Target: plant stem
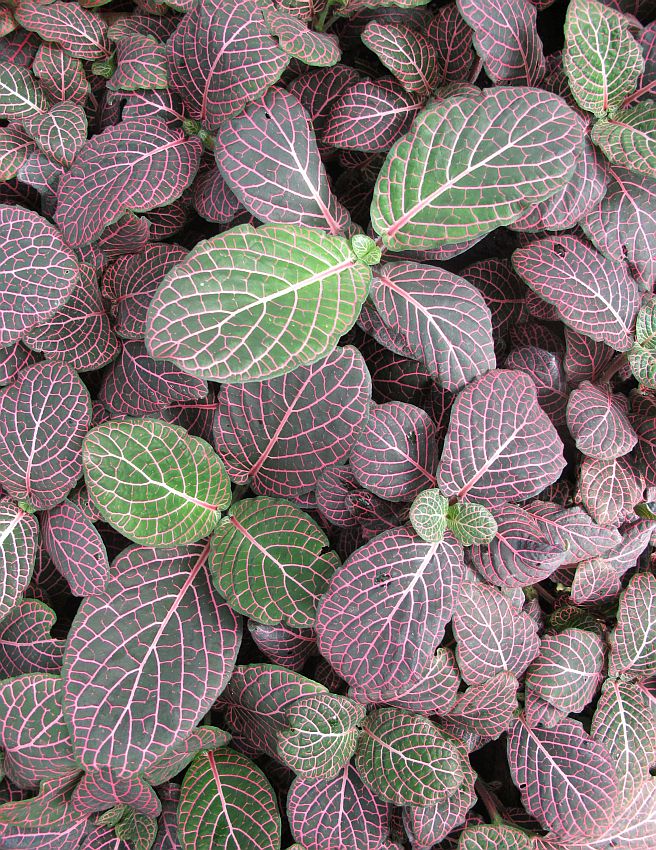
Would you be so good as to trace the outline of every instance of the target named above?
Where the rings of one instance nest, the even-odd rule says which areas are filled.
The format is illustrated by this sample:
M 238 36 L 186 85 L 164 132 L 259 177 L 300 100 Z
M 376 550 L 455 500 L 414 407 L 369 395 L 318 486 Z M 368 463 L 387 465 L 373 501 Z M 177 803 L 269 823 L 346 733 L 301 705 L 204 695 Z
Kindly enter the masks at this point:
M 614 358 L 608 366 L 602 373 L 599 379 L 600 384 L 608 383 L 615 374 L 623 368 L 627 361 L 625 354 L 620 354 Z
M 479 778 L 475 782 L 475 790 L 479 798 L 484 805 L 490 819 L 493 824 L 499 824 L 503 823 L 503 818 L 501 815 L 496 799 L 489 790 L 485 782 Z

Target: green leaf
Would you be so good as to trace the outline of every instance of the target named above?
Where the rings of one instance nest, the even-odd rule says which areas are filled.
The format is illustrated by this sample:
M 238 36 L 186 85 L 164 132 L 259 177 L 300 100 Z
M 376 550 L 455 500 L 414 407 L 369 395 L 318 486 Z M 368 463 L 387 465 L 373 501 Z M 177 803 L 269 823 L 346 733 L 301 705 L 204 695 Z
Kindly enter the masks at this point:
M 273 789 L 262 771 L 246 757 L 228 748 L 221 748 L 214 751 L 201 753 L 193 760 L 182 785 L 178 813 L 179 837 L 183 850 L 279 850 L 281 841 L 281 822 Z
M 637 317 L 635 333 L 636 341 L 628 356 L 630 367 L 637 380 L 646 387 L 656 389 L 656 299 L 652 299 L 640 309 Z
M 368 293 L 372 275 L 369 266 L 357 259 L 347 239 L 292 225 L 268 225 L 256 229 L 243 225 L 197 245 L 184 261 L 169 272 L 150 304 L 145 342 L 152 357 L 170 360 L 189 374 L 229 384 L 263 379 L 284 375 L 299 366 L 312 364 L 332 352 L 341 336 L 353 326 Z
M 518 828 L 505 824 L 483 824 L 468 827 L 462 831 L 456 850 L 531 850 L 534 846 L 529 834 Z
M 380 262 L 382 255 L 382 250 L 378 246 L 374 240 L 364 234 L 355 234 L 351 239 L 350 243 L 353 251 L 357 258 L 369 266 L 375 266 Z
M 425 249 L 472 240 L 518 219 L 532 206 L 550 197 L 567 182 L 573 171 L 583 143 L 583 124 L 559 96 L 532 88 L 516 87 L 487 89 L 481 96 L 450 98 L 427 107 L 419 116 L 408 133 L 392 147 L 378 177 L 371 208 L 372 226 L 389 250 Z
M 628 18 L 596 0 L 572 0 L 568 8 L 565 26 L 565 47 L 563 55 L 563 64 L 572 93 L 581 107 L 599 117 L 606 115 L 621 106 L 626 96 L 633 92 L 644 65 L 640 47 L 630 33 Z
M 491 512 L 482 505 L 474 503 L 457 503 L 449 507 L 446 520 L 447 526 L 464 546 L 469 546 L 475 544 L 485 544 L 491 542 L 497 531 L 497 524 Z
M 428 719 L 396 708 L 384 708 L 376 710 L 367 717 L 357 748 L 355 766 L 362 779 L 380 798 L 399 805 L 428 805 L 454 792 L 464 781 L 461 759 L 455 744 Z
M 420 493 L 415 499 L 411 506 L 409 515 L 410 521 L 415 531 L 426 543 L 439 543 L 443 539 L 447 524 L 447 513 L 449 505 L 448 499 L 437 489 L 429 489 Z
M 161 547 L 195 542 L 210 534 L 219 520 L 221 511 L 229 505 L 231 497 L 230 481 L 222 462 L 210 445 L 203 440 L 189 435 L 183 428 L 157 420 L 137 419 L 126 421 L 115 421 L 98 426 L 88 433 L 83 444 L 84 473 L 89 494 L 104 519 L 127 538 L 141 544 Z
M 302 628 L 314 626 L 319 598 L 326 590 L 331 576 L 340 565 L 340 559 L 334 551 L 328 550 L 329 542 L 324 532 L 305 512 L 285 501 L 262 497 L 237 502 L 216 529 L 211 541 L 210 566 L 217 589 L 234 609 L 264 625 L 275 625 L 283 622 L 292 627 Z
M 282 761 L 298 775 L 307 778 L 334 778 L 349 761 L 355 751 L 360 732 L 359 727 L 366 715 L 365 707 L 346 697 L 328 693 L 319 693 L 298 699 L 287 709 L 287 721 L 290 728 L 278 732 L 278 754 Z
M 611 163 L 625 167 L 635 172 L 656 178 L 656 101 L 648 100 L 620 112 L 616 113 L 610 121 L 599 121 L 593 127 L 591 133 L 592 141 L 600 147 Z
M 114 827 L 117 838 L 126 841 L 133 850 L 150 850 L 154 843 L 157 834 L 158 826 L 157 818 L 138 813 L 132 807 L 126 807 L 125 814 Z

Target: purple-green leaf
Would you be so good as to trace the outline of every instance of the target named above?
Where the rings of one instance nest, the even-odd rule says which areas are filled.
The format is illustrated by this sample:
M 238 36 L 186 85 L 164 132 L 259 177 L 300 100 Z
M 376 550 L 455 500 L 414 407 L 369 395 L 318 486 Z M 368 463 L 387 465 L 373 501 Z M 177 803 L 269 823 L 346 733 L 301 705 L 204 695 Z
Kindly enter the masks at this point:
M 3 497 L 0 501 L 0 622 L 19 602 L 31 579 L 34 567 L 39 536 L 39 526 L 36 519 L 9 499 Z M 0 636 L 0 673 L 2 670 L 2 640 Z
M 622 403 L 622 397 L 615 397 L 608 389 L 596 386 L 585 380 L 570 395 L 567 407 L 567 424 L 579 450 L 588 457 L 604 460 L 612 460 L 627 454 L 636 446 L 637 438 Z
M 611 676 L 623 675 L 633 678 L 645 678 L 656 672 L 656 577 L 647 573 L 634 575 L 621 597 L 617 617 L 617 625 L 611 637 L 611 650 L 609 664 L 609 672 Z
M 16 19 L 25 29 L 38 34 L 47 42 L 54 42 L 74 58 L 92 60 L 106 57 L 110 50 L 110 44 L 107 35 L 107 23 L 97 12 L 82 8 L 78 5 L 57 0 L 48 4 L 43 4 L 35 0 L 21 0 L 16 9 Z
M 0 678 L 7 678 L 27 673 L 58 673 L 61 667 L 65 644 L 64 640 L 51 637 L 50 631 L 56 620 L 55 613 L 43 603 L 33 599 L 23 599 L 0 621 Z

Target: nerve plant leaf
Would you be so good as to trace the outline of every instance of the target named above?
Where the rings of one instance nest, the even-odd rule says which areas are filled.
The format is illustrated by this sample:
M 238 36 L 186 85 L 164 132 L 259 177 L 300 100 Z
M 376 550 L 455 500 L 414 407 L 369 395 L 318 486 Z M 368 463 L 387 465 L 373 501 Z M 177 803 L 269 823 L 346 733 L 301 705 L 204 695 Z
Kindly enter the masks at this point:
M 107 34 L 107 25 L 102 17 L 96 12 L 59 0 L 46 5 L 33 0 L 21 0 L 16 9 L 16 19 L 24 29 L 37 33 L 47 42 L 54 42 L 76 59 L 92 60 L 106 57 L 110 51 L 110 44 Z
M 544 828 L 552 830 L 561 840 L 584 837 L 599 830 L 611 820 L 617 793 L 617 778 L 613 764 L 607 751 L 588 736 L 579 722 L 566 719 L 551 730 L 539 727 L 531 728 L 520 717 L 511 728 L 508 738 L 508 758 L 513 780 L 520 790 L 525 807 L 540 823 Z
M 637 317 L 635 333 L 636 341 L 628 356 L 632 372 L 638 381 L 649 388 L 656 389 L 656 299 L 652 299 L 640 309 Z
M 326 589 L 333 573 L 341 563 L 336 553 L 327 549 L 329 542 L 325 534 L 306 513 L 285 501 L 263 498 L 243 500 L 235 504 L 221 521 L 212 536 L 209 564 L 217 589 L 233 608 L 260 623 L 274 625 L 283 622 L 292 627 L 310 627 L 314 625 L 319 597 Z
M 652 99 L 616 113 L 610 120 L 597 122 L 591 133 L 592 141 L 599 146 L 611 163 L 651 177 L 656 177 L 656 133 L 654 129 L 656 120 L 656 101 Z
M 463 546 L 488 543 L 493 539 L 497 531 L 496 521 L 492 513 L 485 506 L 474 503 L 456 503 L 448 508 L 446 520 L 447 526 Z
M 656 670 L 656 576 L 645 573 L 635 575 L 622 595 L 617 615 L 617 625 L 611 637 L 611 650 L 609 664 L 609 674 L 615 676 L 622 674 L 626 677 L 637 678 L 646 678 Z
M 220 518 L 220 511 L 228 506 L 231 497 L 230 482 L 222 462 L 207 442 L 187 434 L 183 428 L 155 420 L 111 421 L 92 429 L 85 439 L 83 456 L 85 479 L 89 493 L 104 519 L 129 539 L 139 543 L 156 546 L 181 545 L 195 542 L 206 536 L 214 529 Z
M 228 748 L 221 748 L 197 756 L 186 775 L 182 786 L 178 813 L 179 823 L 179 836 L 183 850 L 276 850 L 280 848 L 281 823 L 274 791 L 266 777 L 256 765 L 242 754 Z
M 332 779 L 306 779 L 299 776 L 292 782 L 287 801 L 287 813 L 293 836 L 300 846 L 317 849 L 339 846 L 345 850 L 376 850 L 381 846 L 388 829 L 389 806 L 381 801 L 363 782 L 355 768 L 349 763 L 340 775 Z
M 307 779 L 314 778 L 330 779 L 336 776 L 349 762 L 355 751 L 360 731 L 360 726 L 366 715 L 366 708 L 347 698 L 333 694 L 321 693 L 299 698 L 287 710 L 288 728 L 278 734 L 278 753 L 284 764 L 293 769 L 296 775 Z
M 33 599 L 23 599 L 5 616 L 0 620 L 0 678 L 4 679 L 27 673 L 59 673 L 61 666 L 66 641 L 51 637 L 50 631 L 56 620 L 55 613 L 43 603 Z
M 181 96 L 190 117 L 197 119 L 209 130 L 215 130 L 222 121 L 239 113 L 245 105 L 261 96 L 281 76 L 289 61 L 289 56 L 279 48 L 270 34 L 258 5 L 250 0 L 205 0 L 187 13 L 167 44 L 169 85 Z
M 372 225 L 390 250 L 430 248 L 472 239 L 519 218 L 529 207 L 554 194 L 571 177 L 582 142 L 582 128 L 571 109 L 557 96 L 531 89 L 515 88 L 489 90 L 481 96 L 448 99 L 424 110 L 408 135 L 396 143 L 390 152 L 377 181 L 372 208 Z M 456 156 L 455 151 L 470 151 L 468 157 Z M 429 172 L 432 180 L 423 180 L 421 175 Z
M 369 287 L 372 272 L 366 264 L 358 260 L 345 239 L 290 225 L 270 225 L 256 229 L 244 225 L 200 244 L 168 274 L 150 304 L 146 344 L 152 357 L 170 360 L 192 375 L 226 383 L 261 380 L 282 375 L 299 366 L 311 364 L 333 351 L 340 337 L 354 324 Z
M 271 88 L 263 97 L 248 105 L 242 113 L 223 122 L 216 135 L 215 158 L 221 174 L 240 202 L 262 222 L 289 224 L 322 229 L 336 236 L 346 229 L 350 221 L 349 214 L 332 193 L 307 112 L 293 95 L 278 88 Z
M 454 392 L 462 388 L 471 380 L 496 366 L 490 312 L 480 292 L 464 279 L 445 270 L 410 262 L 388 263 L 375 274 L 371 292 L 371 299 L 382 319 L 392 332 L 399 334 L 413 358 L 422 361 L 444 389 Z
M 437 435 L 434 424 L 426 412 L 410 404 L 391 402 L 375 407 L 364 424 L 351 450 L 349 466 L 357 482 L 363 487 L 378 496 L 392 502 L 410 501 L 422 490 L 435 484 L 435 475 L 438 459 Z
M 307 65 L 320 67 L 333 66 L 339 61 L 341 54 L 338 38 L 331 34 L 312 30 L 291 11 L 284 8 L 262 0 L 260 6 L 271 35 L 275 37 L 280 48 L 291 57 L 298 59 Z
M 540 645 L 536 625 L 527 614 L 517 611 L 501 591 L 478 583 L 466 582 L 461 587 L 453 619 L 453 630 L 457 641 L 456 656 L 461 674 L 466 683 L 470 685 L 482 684 L 502 672 L 508 671 L 519 677 L 539 652 Z
M 242 632 L 236 616 L 213 590 L 207 569 L 208 543 L 170 549 L 127 548 L 112 565 L 112 577 L 103 591 L 83 601 L 70 632 L 64 665 L 64 710 L 72 731 L 77 758 L 88 769 L 108 769 L 123 777 L 134 776 L 151 767 L 193 730 L 225 686 L 233 670 Z M 107 670 L 117 671 L 111 682 L 107 681 Z
M 461 391 L 455 401 L 438 471 L 438 487 L 445 496 L 466 497 L 485 504 L 500 500 L 525 499 L 536 495 L 545 487 L 557 480 L 565 466 L 560 439 L 550 421 L 538 404 L 535 384 L 522 371 L 496 370 L 476 379 Z
M 59 181 L 55 219 L 69 245 L 74 246 L 86 245 L 99 237 L 105 227 L 117 221 L 126 211 L 145 212 L 175 201 L 191 183 L 197 172 L 202 147 L 198 138 L 188 138 L 181 130 L 154 119 L 134 119 L 124 121 L 93 137 L 77 156 L 71 169 Z
M 436 86 L 440 71 L 436 59 L 436 51 L 430 39 L 420 31 L 402 24 L 384 23 L 374 20 L 367 23 L 361 36 L 363 43 L 374 52 L 384 66 L 393 73 L 406 91 L 425 97 L 429 95 Z
M 362 355 L 354 348 L 345 346 L 312 366 L 299 368 L 281 377 L 257 383 L 222 387 L 214 422 L 215 443 L 233 481 L 239 484 L 249 482 L 256 493 L 287 498 L 312 491 L 323 469 L 345 461 L 368 414 L 371 401 L 371 380 Z
M 618 525 L 635 517 L 634 508 L 642 499 L 645 481 L 634 470 L 632 466 L 626 458 L 619 458 L 612 460 L 598 460 L 587 457 L 580 466 L 580 490 L 582 503 L 592 518 L 600 525 Z
M 356 752 L 355 765 L 364 782 L 381 798 L 397 805 L 426 805 L 452 794 L 464 780 L 460 753 L 452 740 L 427 718 L 417 716 L 396 708 L 381 708 L 367 716 Z
M 568 7 L 565 28 L 565 48 L 563 56 L 563 65 L 567 75 L 571 91 L 579 104 L 597 117 L 604 116 L 621 106 L 626 96 L 632 92 L 643 69 L 643 61 L 640 47 L 631 34 L 628 20 L 620 12 L 597 0 L 572 0 Z
M 354 552 L 336 572 L 319 606 L 316 626 L 320 651 L 343 679 L 366 692 L 382 690 L 399 691 L 430 668 L 432 652 L 442 639 L 446 623 L 450 620 L 464 571 L 462 549 L 449 532 L 440 543 L 427 544 L 407 528 L 394 528 L 384 532 Z
M 52 107 L 46 112 L 24 119 L 23 124 L 26 131 L 34 140 L 40 149 L 52 160 L 65 168 L 70 168 L 76 155 L 87 140 L 87 119 L 83 108 L 79 104 L 71 103 L 61 103 Z
M 513 265 L 528 286 L 543 299 L 556 308 L 562 320 L 567 326 L 611 347 L 618 351 L 627 351 L 632 345 L 632 328 L 640 303 L 640 295 L 636 284 L 624 264 L 604 257 L 579 237 L 568 235 L 559 235 L 532 243 L 529 247 L 515 251 L 513 255 Z
M 26 332 L 50 319 L 65 303 L 79 280 L 79 264 L 74 254 L 64 243 L 58 230 L 38 214 L 19 207 L 2 204 L 0 211 L 0 345 L 7 346 L 19 340 Z
M 474 31 L 473 42 L 477 52 L 483 61 L 487 74 L 494 83 L 530 86 L 538 86 L 545 73 L 545 62 L 542 45 L 536 29 L 536 6 L 527 0 L 458 0 L 458 8 L 464 19 Z
M 431 543 L 438 543 L 443 539 L 447 525 L 448 499 L 436 489 L 428 489 L 422 491 L 414 500 L 410 509 L 409 517 L 414 530 L 425 541 Z
M 4 119 L 19 120 L 41 114 L 47 107 L 47 100 L 45 94 L 34 77 L 28 69 L 16 64 L 4 62 L 0 68 L 0 116 Z
M 39 363 L 21 370 L 17 379 L 0 397 L 0 481 L 7 494 L 32 510 L 46 510 L 60 503 L 76 483 L 82 470 L 82 442 L 91 422 L 91 404 L 88 390 L 77 375 L 68 365 L 55 363 Z
M 621 398 L 614 398 L 613 394 L 605 388 L 596 386 L 585 380 L 570 395 L 567 408 L 567 424 L 579 450 L 588 457 L 604 460 L 611 460 L 625 455 L 633 449 L 637 442 L 637 437 L 621 404 Z
M 3 498 L 0 502 L 0 624 L 7 614 L 12 611 L 20 600 L 31 579 L 36 557 L 39 534 L 39 526 L 35 518 L 9 499 Z M 4 678 L 2 674 L 2 639 L 0 631 L 0 678 Z
M 606 555 L 621 543 L 622 537 L 614 527 L 604 527 L 597 525 L 587 513 L 579 506 L 565 508 L 556 504 L 537 500 L 529 504 L 526 509 L 537 521 L 540 530 L 553 545 L 562 549 L 565 553 L 561 565 L 575 564 L 588 558 Z

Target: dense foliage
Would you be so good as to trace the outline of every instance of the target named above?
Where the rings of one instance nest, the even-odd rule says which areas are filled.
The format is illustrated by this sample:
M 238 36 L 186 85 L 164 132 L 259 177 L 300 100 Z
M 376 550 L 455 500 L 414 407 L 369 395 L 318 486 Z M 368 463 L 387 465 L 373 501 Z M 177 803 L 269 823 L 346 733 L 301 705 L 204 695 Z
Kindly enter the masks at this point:
M 656 25 L 650 0 L 0 0 L 0 849 L 5 850 L 280 850 L 488 850 L 655 850 L 656 836 L 656 370 Z

